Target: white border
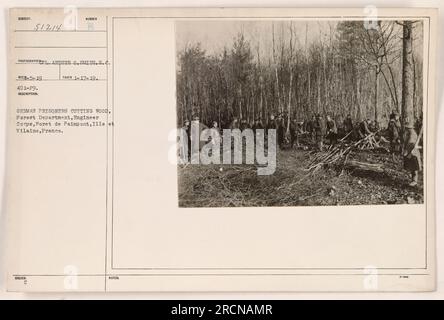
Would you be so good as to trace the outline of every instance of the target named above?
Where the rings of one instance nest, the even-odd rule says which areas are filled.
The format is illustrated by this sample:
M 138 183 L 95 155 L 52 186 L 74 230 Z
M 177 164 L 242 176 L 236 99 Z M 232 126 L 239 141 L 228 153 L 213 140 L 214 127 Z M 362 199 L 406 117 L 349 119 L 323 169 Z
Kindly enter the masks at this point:
M 172 1 L 150 0 L 118 0 L 98 1 L 76 0 L 48 0 L 44 1 L 20 0 L 3 0 L 0 6 L 1 10 L 0 21 L 0 59 L 2 67 L 0 72 L 0 204 L 2 204 L 5 149 L 5 141 L 7 74 L 6 62 L 7 44 L 8 8 L 13 7 L 43 7 L 74 5 L 81 7 L 126 7 L 130 6 L 141 7 L 233 7 L 350 7 L 363 7 L 370 5 L 385 7 L 432 7 L 440 9 L 439 22 L 444 20 L 444 2 L 437 0 L 412 1 L 408 3 L 399 0 L 371 1 L 354 0 L 332 1 L 312 0 L 308 1 L 300 0 L 275 1 L 265 0 L 232 0 L 228 1 L 212 0 L 176 0 Z M 11 299 L 62 298 L 66 299 L 89 298 L 112 298 L 187 299 L 238 299 L 309 299 L 313 298 L 324 299 L 366 299 L 370 298 L 401 299 L 444 299 L 444 268 L 440 267 L 444 259 L 444 217 L 442 213 L 444 206 L 444 200 L 437 196 L 436 215 L 437 269 L 437 291 L 430 293 L 388 293 L 384 294 L 362 293 L 252 293 L 245 294 L 237 293 L 230 294 L 226 293 L 209 294 L 201 293 L 145 293 L 135 294 L 110 293 L 104 294 L 94 293 L 67 293 L 33 294 L 5 293 L 4 230 L 3 204 L 1 205 L 0 220 L 0 299 Z M 436 196 L 444 193 L 444 183 L 440 182 L 444 175 L 444 169 L 442 165 L 444 158 L 444 147 L 440 142 L 444 140 L 444 117 L 440 111 L 443 105 L 444 73 L 442 59 L 437 58 L 437 65 L 438 74 L 437 78 L 438 108 L 438 125 L 436 153 Z M 438 49 L 441 53 L 444 40 L 444 33 L 438 33 Z M 438 53 L 437 57 L 442 56 Z

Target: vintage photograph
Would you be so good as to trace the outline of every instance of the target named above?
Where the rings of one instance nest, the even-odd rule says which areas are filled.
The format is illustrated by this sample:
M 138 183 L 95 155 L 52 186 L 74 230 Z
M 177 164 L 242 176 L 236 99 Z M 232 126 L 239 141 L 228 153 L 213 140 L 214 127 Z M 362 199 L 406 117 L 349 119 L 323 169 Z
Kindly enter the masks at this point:
M 178 140 L 178 191 L 179 207 L 319 206 L 414 204 L 424 203 L 423 116 L 424 83 L 423 78 L 423 22 L 414 20 L 222 20 L 185 20 L 176 22 L 176 88 Z

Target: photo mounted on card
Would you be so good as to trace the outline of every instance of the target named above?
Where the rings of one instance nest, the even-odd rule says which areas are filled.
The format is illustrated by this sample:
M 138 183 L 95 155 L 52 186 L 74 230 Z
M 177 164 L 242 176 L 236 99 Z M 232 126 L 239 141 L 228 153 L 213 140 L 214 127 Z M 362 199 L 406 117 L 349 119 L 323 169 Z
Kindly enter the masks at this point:
M 18 8 L 10 10 L 8 159 L 7 210 L 9 225 L 8 286 L 11 291 L 432 291 L 435 286 L 435 150 L 437 10 L 425 8 L 288 8 L 190 8 L 186 9 L 126 8 Z

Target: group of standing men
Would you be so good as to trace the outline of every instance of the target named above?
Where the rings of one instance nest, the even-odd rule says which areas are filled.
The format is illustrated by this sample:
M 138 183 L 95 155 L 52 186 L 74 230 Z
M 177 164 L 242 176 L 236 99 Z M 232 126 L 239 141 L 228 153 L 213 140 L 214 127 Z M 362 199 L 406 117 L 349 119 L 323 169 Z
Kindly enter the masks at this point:
M 352 141 L 361 139 L 370 134 L 381 131 L 378 122 L 367 119 L 354 124 L 350 114 L 347 115 L 344 120 L 338 123 L 330 116 L 328 115 L 323 119 L 320 114 L 315 114 L 311 118 L 301 122 L 294 119 L 288 123 L 288 119 L 285 115 L 279 114 L 278 116 L 270 115 L 269 121 L 264 124 L 261 118 L 257 118 L 252 125 L 245 119 L 240 120 L 235 116 L 229 125 L 229 129 L 238 129 L 242 131 L 246 129 L 252 129 L 255 134 L 257 129 L 276 129 L 277 146 L 281 149 L 288 143 L 290 147 L 299 146 L 299 137 L 303 134 L 308 135 L 309 143 L 315 146 L 319 151 L 323 150 L 324 139 L 328 140 L 330 145 L 335 145 L 339 139 Z M 418 149 L 419 143 L 418 136 L 422 134 L 422 119 L 419 117 L 415 123 L 406 118 L 404 126 L 404 136 L 401 136 L 401 123 L 398 114 L 392 111 L 386 132 L 394 162 L 396 158 L 396 155 L 402 153 L 404 161 L 404 168 L 411 173 L 411 186 L 416 186 L 418 182 L 418 173 L 421 168 L 421 157 Z M 198 123 L 201 130 L 209 128 L 200 122 L 197 116 L 193 118 L 193 122 Z M 211 128 L 220 131 L 219 123 L 213 120 Z M 189 133 L 190 121 L 186 120 L 183 128 Z
M 304 121 L 303 126 L 303 130 L 309 134 L 312 142 L 314 142 L 319 151 L 323 149 L 324 137 L 328 140 L 330 145 L 335 145 L 339 139 L 350 140 L 354 140 L 361 139 L 369 134 L 378 130 L 379 128 L 376 122 L 371 122 L 369 118 L 355 124 L 354 124 L 351 116 L 349 113 L 342 122 L 337 122 L 329 115 L 327 115 L 325 121 L 321 118 L 320 114 L 316 114 L 309 120 Z

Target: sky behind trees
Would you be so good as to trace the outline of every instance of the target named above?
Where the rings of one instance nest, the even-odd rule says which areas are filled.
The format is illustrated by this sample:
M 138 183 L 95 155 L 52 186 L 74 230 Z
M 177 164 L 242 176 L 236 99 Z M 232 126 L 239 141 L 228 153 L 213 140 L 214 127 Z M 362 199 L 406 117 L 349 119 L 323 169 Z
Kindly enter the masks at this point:
M 316 113 L 336 117 L 338 121 L 349 112 L 355 120 L 367 118 L 383 123 L 388 121 L 388 114 L 396 109 L 401 114 L 402 96 L 402 80 L 405 22 L 385 20 L 379 22 L 377 30 L 365 28 L 364 21 L 346 20 L 318 20 L 314 21 L 288 20 L 205 20 L 176 22 L 177 78 L 177 103 L 178 121 L 198 115 L 206 122 L 217 120 L 221 123 L 229 123 L 234 116 L 251 122 L 258 117 L 267 120 L 271 114 L 286 114 L 287 119 L 295 118 L 301 121 Z M 421 21 L 408 22 L 411 30 L 408 42 L 413 54 L 407 53 L 409 82 L 414 85 L 409 90 L 409 100 L 413 101 L 412 113 L 417 117 L 422 113 L 422 85 L 423 25 Z

